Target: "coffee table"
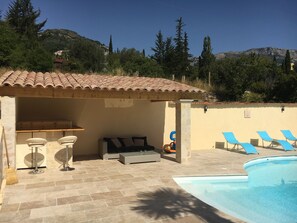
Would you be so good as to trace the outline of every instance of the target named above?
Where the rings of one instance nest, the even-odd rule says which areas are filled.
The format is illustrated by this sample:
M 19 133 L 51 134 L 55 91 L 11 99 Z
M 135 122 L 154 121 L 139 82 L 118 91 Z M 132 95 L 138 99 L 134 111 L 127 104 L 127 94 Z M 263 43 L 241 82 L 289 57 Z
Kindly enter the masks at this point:
M 119 160 L 126 165 L 126 164 L 135 163 L 152 162 L 160 162 L 160 154 L 154 151 L 144 151 L 140 152 L 132 152 L 120 153 L 119 156 Z

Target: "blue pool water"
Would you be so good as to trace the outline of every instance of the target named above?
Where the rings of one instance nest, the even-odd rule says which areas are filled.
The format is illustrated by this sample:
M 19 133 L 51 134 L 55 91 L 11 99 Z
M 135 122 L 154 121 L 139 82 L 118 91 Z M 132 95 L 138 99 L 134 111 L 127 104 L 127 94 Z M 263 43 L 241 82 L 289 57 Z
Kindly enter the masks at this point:
M 297 223 L 297 156 L 287 156 L 283 157 L 271 157 L 263 158 L 251 161 L 245 164 L 244 167 L 249 176 L 226 176 L 204 177 L 174 177 L 174 180 L 185 190 L 206 203 L 224 212 L 247 222 L 263 223 L 267 222 L 272 223 Z

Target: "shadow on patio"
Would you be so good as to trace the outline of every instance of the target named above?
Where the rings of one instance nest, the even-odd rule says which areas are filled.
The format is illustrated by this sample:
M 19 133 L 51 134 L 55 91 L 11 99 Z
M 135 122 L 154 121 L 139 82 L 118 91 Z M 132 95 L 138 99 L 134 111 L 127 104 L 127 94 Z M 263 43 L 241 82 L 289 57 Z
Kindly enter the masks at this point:
M 216 209 L 208 205 L 196 198 L 188 194 L 181 190 L 177 189 L 163 188 L 156 191 L 140 193 L 137 195 L 139 198 L 135 206 L 130 209 L 134 210 L 140 214 L 145 215 L 150 218 L 154 218 L 156 220 L 166 218 L 170 218 L 174 220 L 178 219 L 179 217 L 183 217 L 189 215 L 195 215 L 199 219 L 203 221 L 210 222 L 229 223 L 234 222 L 221 216 L 219 216 Z

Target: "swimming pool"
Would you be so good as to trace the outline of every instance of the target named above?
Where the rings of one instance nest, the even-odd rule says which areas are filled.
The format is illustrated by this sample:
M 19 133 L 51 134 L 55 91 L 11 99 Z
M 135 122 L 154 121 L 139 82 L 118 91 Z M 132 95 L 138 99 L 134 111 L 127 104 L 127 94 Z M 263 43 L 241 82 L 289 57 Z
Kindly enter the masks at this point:
M 283 157 L 269 157 L 253 160 L 243 165 L 248 175 L 246 176 L 222 176 L 200 177 L 174 177 L 174 180 L 185 190 L 206 203 L 224 212 L 247 222 L 293 223 L 297 222 L 297 156 L 287 156 Z

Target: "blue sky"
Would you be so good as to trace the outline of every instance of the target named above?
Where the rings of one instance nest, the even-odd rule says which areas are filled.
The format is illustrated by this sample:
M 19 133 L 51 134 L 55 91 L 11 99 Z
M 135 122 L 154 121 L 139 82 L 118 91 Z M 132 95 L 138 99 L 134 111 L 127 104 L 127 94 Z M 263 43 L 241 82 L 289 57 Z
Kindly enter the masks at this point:
M 291 0 L 170 0 L 57 0 L 32 0 L 33 8 L 41 10 L 41 20 L 47 19 L 45 29 L 62 28 L 73 30 L 81 35 L 101 42 L 108 45 L 110 35 L 112 35 L 114 49 L 133 48 L 140 50 L 145 49 L 147 54 L 151 54 L 151 47 L 154 47 L 157 33 L 160 29 L 165 37 L 170 36 L 174 37 L 175 33 L 176 20 L 181 16 L 186 25 L 183 30 L 188 32 L 190 52 L 195 56 L 200 55 L 203 44 L 203 38 L 208 35 L 211 37 L 213 53 L 246 50 L 251 48 L 266 47 L 273 47 L 291 49 L 297 49 L 297 31 L 296 27 L 297 15 L 297 0 Z M 4 15 L 11 0 L 0 0 L 0 9 Z

